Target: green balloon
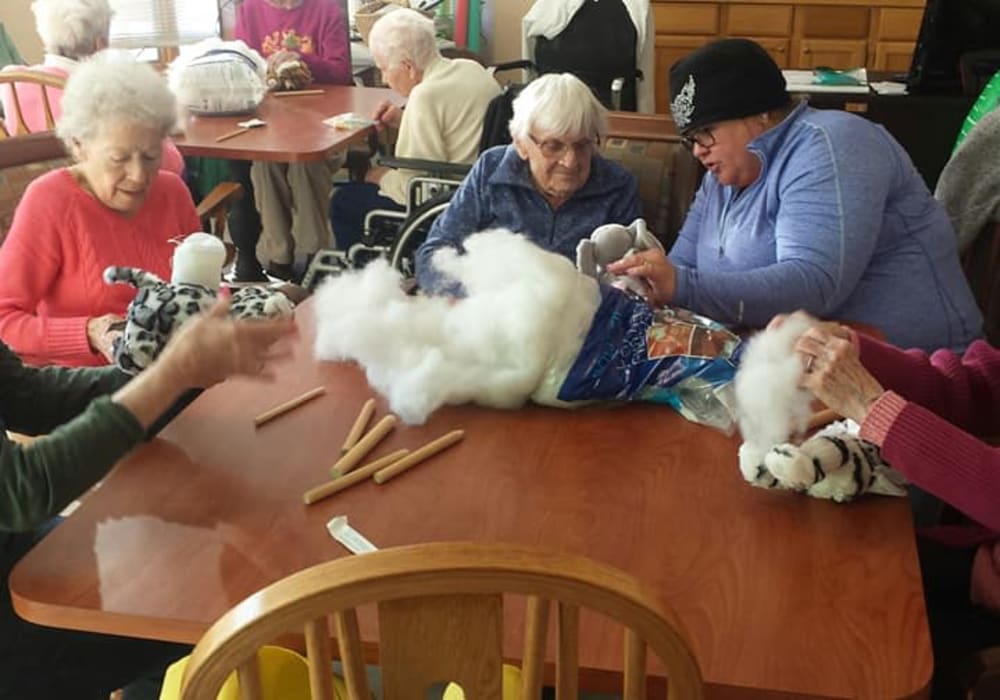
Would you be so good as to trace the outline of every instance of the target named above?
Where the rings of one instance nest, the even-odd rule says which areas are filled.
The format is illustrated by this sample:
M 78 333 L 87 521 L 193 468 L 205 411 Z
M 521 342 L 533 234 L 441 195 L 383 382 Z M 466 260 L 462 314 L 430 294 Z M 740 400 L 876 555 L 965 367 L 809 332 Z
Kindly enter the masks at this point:
M 957 149 L 967 135 L 973 128 L 982 116 L 986 115 L 1000 104 L 1000 71 L 998 71 L 992 77 L 982 91 L 963 122 L 954 146 L 953 151 Z

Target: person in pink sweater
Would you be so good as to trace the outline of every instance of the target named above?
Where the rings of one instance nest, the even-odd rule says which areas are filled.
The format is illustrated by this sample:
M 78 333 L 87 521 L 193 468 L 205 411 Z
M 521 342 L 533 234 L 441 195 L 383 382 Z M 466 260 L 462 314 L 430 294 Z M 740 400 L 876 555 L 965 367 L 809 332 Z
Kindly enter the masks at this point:
M 10 232 L 0 250 L 0 338 L 29 364 L 98 365 L 108 363 L 114 338 L 135 290 L 125 285 L 106 285 L 101 277 L 107 265 L 137 266 L 169 279 L 174 242 L 202 228 L 189 192 L 179 176 L 160 169 L 162 140 L 175 121 L 174 99 L 161 76 L 150 66 L 106 51 L 82 63 L 69 79 L 63 99 L 63 113 L 56 129 L 77 164 L 45 174 L 29 186 L 15 213 Z
M 26 68 L 65 78 L 71 74 L 81 61 L 108 46 L 111 20 L 113 12 L 107 0 L 36 0 L 32 4 L 38 33 L 43 43 L 45 54 L 42 64 L 30 66 L 7 65 L 3 70 L 21 70 Z M 42 87 L 31 83 L 15 83 L 18 101 L 25 124 L 29 132 L 46 131 L 47 127 Z M 184 160 L 177 147 L 169 138 L 164 138 L 162 168 L 180 175 L 184 174 Z M 1 85 L 0 90 L 0 104 L 6 117 L 5 125 L 9 133 L 14 134 L 17 130 L 13 89 L 8 85 Z M 62 111 L 61 106 L 62 89 L 47 88 L 52 117 L 58 121 Z
M 273 275 L 286 279 L 293 278 L 297 254 L 311 255 L 334 244 L 326 214 L 334 175 L 345 160 L 341 153 L 325 161 L 305 163 L 253 162 L 251 178 L 262 227 L 256 250 L 257 257 Z M 272 68 L 290 59 L 300 58 L 309 68 L 313 79 L 318 84 L 348 85 L 352 83 L 350 50 L 345 19 L 336 0 L 243 0 L 237 10 L 235 37 L 262 54 Z
M 805 371 L 802 384 L 829 407 L 860 425 L 860 437 L 879 446 L 884 459 L 916 486 L 957 510 L 958 522 L 919 528 L 919 550 L 936 663 L 933 697 L 961 697 L 955 666 L 970 652 L 1000 644 L 1000 450 L 982 439 L 1000 436 L 1000 350 L 979 339 L 960 356 L 943 349 L 929 355 L 921 350 L 901 350 L 833 323 L 816 321 L 796 342 L 796 350 L 803 356 Z

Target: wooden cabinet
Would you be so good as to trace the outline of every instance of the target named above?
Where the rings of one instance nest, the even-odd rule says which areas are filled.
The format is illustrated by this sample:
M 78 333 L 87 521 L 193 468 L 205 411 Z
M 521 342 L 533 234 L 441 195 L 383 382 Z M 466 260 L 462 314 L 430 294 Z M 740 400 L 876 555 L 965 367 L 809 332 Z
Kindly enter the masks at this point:
M 780 67 L 805 69 L 826 66 L 842 69 L 863 67 L 879 71 L 904 71 L 908 69 L 923 12 L 924 0 L 885 0 L 881 3 L 863 4 L 858 0 L 674 0 L 667 2 L 652 1 L 656 31 L 655 44 L 657 81 L 656 108 L 658 112 L 669 112 L 669 90 L 666 76 L 672 64 L 706 42 L 723 37 L 745 37 L 755 40 L 767 50 Z
M 919 32 L 923 10 L 916 8 L 881 8 L 872 10 L 871 44 L 868 65 L 872 70 L 900 72 L 909 69 L 916 38 Z

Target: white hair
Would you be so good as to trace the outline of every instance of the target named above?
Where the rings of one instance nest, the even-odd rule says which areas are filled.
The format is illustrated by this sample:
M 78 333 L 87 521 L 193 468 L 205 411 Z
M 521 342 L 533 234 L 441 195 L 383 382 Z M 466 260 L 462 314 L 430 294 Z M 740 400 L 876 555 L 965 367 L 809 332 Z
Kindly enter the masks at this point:
M 31 4 L 35 16 L 37 31 L 47 52 L 77 60 L 87 57 L 107 45 L 113 12 L 107 0 L 36 0 Z
M 82 63 L 69 77 L 61 100 L 62 114 L 57 124 L 57 133 L 71 148 L 74 141 L 83 142 L 95 137 L 102 125 L 123 121 L 145 126 L 167 137 L 176 120 L 175 98 L 167 86 L 166 80 L 149 64 L 137 61 L 126 53 L 118 51 L 102 51 Z
M 607 110 L 597 99 L 589 87 L 574 75 L 568 73 L 554 74 L 545 74 L 528 84 L 513 101 L 513 116 L 509 123 L 511 137 L 522 141 L 530 138 L 532 130 L 538 129 L 546 134 L 573 137 L 603 137 L 607 132 Z
M 374 23 L 368 37 L 368 45 L 372 53 L 378 53 L 387 63 L 388 69 L 397 66 L 404 60 L 410 60 L 416 69 L 422 71 L 440 54 L 436 44 L 434 22 L 417 11 L 401 8 L 386 13 Z

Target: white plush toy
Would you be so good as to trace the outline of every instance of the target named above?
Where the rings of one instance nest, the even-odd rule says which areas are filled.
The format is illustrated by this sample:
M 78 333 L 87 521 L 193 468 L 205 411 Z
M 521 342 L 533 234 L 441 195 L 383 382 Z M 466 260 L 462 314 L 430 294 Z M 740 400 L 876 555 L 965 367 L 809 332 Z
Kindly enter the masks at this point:
M 851 420 L 834 423 L 798 444 L 790 441 L 791 437 L 805 432 L 813 396 L 797 385 L 802 371 L 801 361 L 793 349 L 794 340 L 807 328 L 807 321 L 791 316 L 780 328 L 759 333 L 750 340 L 743 353 L 734 383 L 740 428 L 744 441 L 739 450 L 739 464 L 742 475 L 751 484 L 765 488 L 780 488 L 802 491 L 813 497 L 845 502 L 865 493 L 905 496 L 902 477 L 883 461 L 877 447 L 858 437 L 858 425 Z
M 648 230 L 644 219 L 638 218 L 627 227 L 620 224 L 605 224 L 594 230 L 590 237 L 579 242 L 577 248 L 577 268 L 585 274 L 605 284 L 646 297 L 648 292 L 648 286 L 640 280 L 626 275 L 613 275 L 607 271 L 607 265 L 627 256 L 644 250 L 656 249 L 664 253 L 664 248 L 658 239 Z

